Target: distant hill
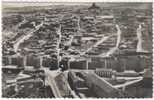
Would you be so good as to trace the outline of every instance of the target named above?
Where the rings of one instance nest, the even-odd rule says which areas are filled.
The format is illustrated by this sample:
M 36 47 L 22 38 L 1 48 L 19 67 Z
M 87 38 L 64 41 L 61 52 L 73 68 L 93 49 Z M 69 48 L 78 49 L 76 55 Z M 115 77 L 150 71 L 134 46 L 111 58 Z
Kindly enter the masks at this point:
M 102 7 L 108 7 L 121 8 L 129 8 L 142 9 L 152 9 L 152 3 L 129 3 L 131 2 L 127 3 L 121 3 L 123 2 L 119 3 L 121 2 L 117 3 L 101 3 L 103 4 L 98 3 L 98 5 L 100 5 Z
M 74 7 L 74 6 L 84 7 L 88 6 L 89 8 L 92 4 L 92 2 L 81 2 L 83 3 L 79 2 L 78 3 L 76 2 L 72 2 L 74 3 L 68 2 L 54 3 L 50 2 L 52 3 L 45 3 L 47 2 L 41 3 L 33 3 L 29 2 L 31 3 L 23 2 L 3 2 L 2 5 L 3 12 L 27 12 L 36 10 L 47 9 L 58 8 L 66 6 L 71 7 L 71 6 Z M 100 3 L 101 2 L 96 2 L 96 6 L 97 5 L 101 8 L 117 9 L 127 8 L 136 9 L 152 9 L 152 3 L 121 3 L 123 2 L 115 3 L 108 3 L 104 2 Z M 75 7 L 77 8 L 79 7 Z
M 89 6 L 93 3 L 91 2 L 64 2 L 56 3 L 50 2 L 52 3 L 48 2 L 37 3 L 31 2 L 3 2 L 2 5 L 3 8 L 10 8 L 23 7 L 36 6 L 34 7 L 39 6 L 44 6 L 59 5 L 89 5 Z M 151 9 L 152 5 L 152 3 L 148 3 L 144 2 L 144 3 L 142 2 L 138 3 L 140 2 L 136 3 L 138 2 L 133 3 L 129 2 L 125 3 L 123 2 L 113 3 L 105 2 L 99 3 L 101 2 L 96 2 L 96 4 L 102 7 L 113 7 L 120 8 L 125 7 L 125 8 L 129 7 L 133 8 L 146 9 Z

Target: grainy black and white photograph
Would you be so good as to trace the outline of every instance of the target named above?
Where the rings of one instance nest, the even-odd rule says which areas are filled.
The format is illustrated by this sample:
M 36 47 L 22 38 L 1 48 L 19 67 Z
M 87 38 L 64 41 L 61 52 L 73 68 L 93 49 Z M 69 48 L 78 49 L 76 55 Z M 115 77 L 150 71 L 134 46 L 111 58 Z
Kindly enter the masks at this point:
M 21 2 L 10 2 L 2 1 L 2 63 L 1 72 L 2 80 L 1 78 L 2 90 L 2 98 L 152 98 L 153 82 L 152 68 L 153 68 L 152 59 L 153 61 L 152 52 L 152 34 L 152 2 Z

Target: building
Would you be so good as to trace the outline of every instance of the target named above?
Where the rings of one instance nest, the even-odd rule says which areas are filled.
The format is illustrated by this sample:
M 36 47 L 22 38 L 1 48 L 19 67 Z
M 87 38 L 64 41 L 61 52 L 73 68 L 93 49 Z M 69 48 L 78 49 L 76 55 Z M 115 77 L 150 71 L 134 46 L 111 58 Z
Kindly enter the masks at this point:
M 93 2 L 92 7 L 91 5 L 88 9 L 89 12 L 95 16 L 100 14 L 102 11 L 102 9 L 94 3 Z

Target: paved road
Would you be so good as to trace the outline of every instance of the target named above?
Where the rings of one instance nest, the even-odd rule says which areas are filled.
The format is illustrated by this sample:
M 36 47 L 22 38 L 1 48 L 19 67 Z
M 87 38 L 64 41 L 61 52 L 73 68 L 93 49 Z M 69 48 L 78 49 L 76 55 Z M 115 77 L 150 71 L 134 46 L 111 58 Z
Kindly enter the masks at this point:
M 122 88 L 139 82 L 144 78 L 142 77 L 138 77 L 135 79 L 134 77 L 134 80 L 126 82 L 127 83 L 122 84 L 114 85 L 115 88 Z
M 23 42 L 31 37 L 35 31 L 39 30 L 40 26 L 41 28 L 43 24 L 43 21 L 41 24 L 35 27 L 37 29 L 33 30 L 33 29 L 26 35 L 24 35 L 18 40 L 14 43 L 14 49 L 16 53 L 18 49 L 20 44 L 23 43 Z
M 122 33 L 120 29 L 119 25 L 116 24 L 117 33 L 117 37 L 116 46 L 112 48 L 107 52 L 105 56 L 109 56 L 113 54 L 115 51 L 116 53 L 116 51 L 119 47 L 121 40 L 121 35 Z
M 137 33 L 136 31 L 138 41 L 137 45 L 136 52 L 147 52 L 147 51 L 143 49 L 142 45 L 143 41 L 142 32 L 142 24 L 139 24 L 139 27 L 137 29 Z
M 60 24 L 59 31 L 58 29 L 57 33 L 59 36 L 59 38 L 57 44 L 57 52 L 58 64 L 58 68 L 59 66 L 59 62 L 61 61 L 60 50 L 61 52 L 60 46 L 62 37 L 61 30 L 61 26 Z
M 116 24 L 117 33 L 116 36 L 117 34 L 117 39 L 116 46 L 115 47 L 110 49 L 105 55 L 103 54 L 98 55 L 100 56 L 108 56 L 114 53 L 118 48 L 121 41 L 121 35 L 122 33 L 120 29 L 119 25 Z M 110 36 L 105 36 L 104 38 L 104 36 L 97 42 L 92 46 L 85 51 L 80 54 L 83 55 L 87 52 L 88 52 L 94 48 L 95 48 L 99 45 L 106 41 L 110 38 L 116 35 L 108 35 Z
M 60 74 L 60 71 L 58 70 L 51 71 L 47 68 L 43 68 L 43 69 L 45 72 L 45 78 L 46 76 L 45 80 L 45 84 L 49 86 L 50 86 L 50 87 L 52 90 L 55 97 L 61 97 L 60 91 L 59 90 L 54 79 L 56 76 Z
M 108 39 L 114 35 L 109 35 L 111 36 L 105 36 L 104 38 L 104 36 L 97 42 L 92 46 L 85 51 L 80 54 L 83 55 L 88 52 L 94 48 L 95 48 L 100 44 L 107 40 Z

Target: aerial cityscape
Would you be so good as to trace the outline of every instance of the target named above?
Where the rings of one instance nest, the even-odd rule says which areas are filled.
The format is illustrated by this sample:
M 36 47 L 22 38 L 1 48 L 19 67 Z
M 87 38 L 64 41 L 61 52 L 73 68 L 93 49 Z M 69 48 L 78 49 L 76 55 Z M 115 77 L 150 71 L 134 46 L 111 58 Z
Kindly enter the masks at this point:
M 153 88 L 152 83 L 152 32 L 152 3 L 145 3 L 141 2 L 135 3 L 124 3 L 88 2 L 78 2 L 74 3 L 72 2 L 54 3 L 50 2 L 42 4 L 28 3 L 23 3 L 3 2 L 2 5 L 2 97 L 9 98 L 152 98 L 152 92 Z

